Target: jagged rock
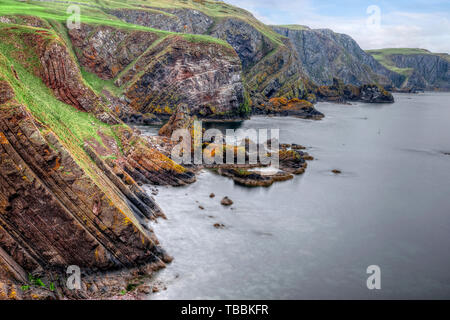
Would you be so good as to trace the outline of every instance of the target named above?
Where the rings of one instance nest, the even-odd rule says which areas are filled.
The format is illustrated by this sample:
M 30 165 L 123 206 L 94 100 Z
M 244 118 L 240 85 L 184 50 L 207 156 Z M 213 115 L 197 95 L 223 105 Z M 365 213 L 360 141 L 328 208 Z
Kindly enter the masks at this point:
M 210 43 L 190 42 L 179 36 L 170 36 L 153 47 L 138 59 L 134 66 L 122 75 L 117 82 L 118 85 L 131 81 L 131 85 L 127 88 L 125 93 L 134 109 L 143 113 L 147 112 L 169 116 L 175 111 L 180 104 L 188 105 L 190 114 L 203 118 L 234 118 L 239 117 L 240 108 L 244 103 L 244 89 L 241 77 L 241 67 L 238 56 L 232 49 L 219 44 Z
M 190 112 L 187 105 L 183 104 L 178 107 L 175 113 L 171 116 L 169 120 L 159 131 L 159 135 L 162 136 L 171 137 L 174 131 L 181 129 L 186 129 L 191 130 L 193 127 L 193 123 L 194 119 L 190 116 Z
M 77 65 L 73 60 L 65 46 L 58 40 L 49 41 L 45 38 L 49 34 L 42 33 L 38 33 L 28 39 L 31 43 L 30 45 L 38 48 L 39 59 L 41 64 L 40 69 L 40 74 L 42 79 L 47 86 L 52 89 L 56 97 L 64 103 L 71 105 L 80 110 L 94 114 L 97 118 L 104 122 L 111 124 L 118 124 L 119 120 L 110 113 L 105 112 L 104 107 L 99 97 L 89 88 L 84 83 Z
M 233 179 L 233 181 L 239 184 L 251 187 L 255 187 L 259 186 L 264 187 L 268 187 L 274 183 L 273 177 L 265 176 L 255 172 L 251 172 L 244 169 L 238 168 L 220 168 L 218 171 L 219 174 Z M 234 204 L 231 200 L 226 197 L 221 201 L 222 205 L 228 206 Z
M 379 86 L 377 85 L 363 85 L 360 89 L 360 96 L 358 100 L 363 102 L 380 103 L 393 103 L 394 99 L 391 93 L 388 92 Z
M 364 84 L 377 83 L 384 85 L 391 85 L 391 78 L 395 74 L 376 61 L 373 57 L 362 50 L 356 42 L 349 35 L 336 33 L 328 29 L 313 29 L 303 26 L 292 25 L 294 26 L 271 26 L 278 33 L 289 38 L 298 54 L 300 60 L 309 79 L 319 85 L 332 85 L 334 78 L 339 78 L 343 80 L 345 84 L 351 84 L 356 86 L 360 86 Z

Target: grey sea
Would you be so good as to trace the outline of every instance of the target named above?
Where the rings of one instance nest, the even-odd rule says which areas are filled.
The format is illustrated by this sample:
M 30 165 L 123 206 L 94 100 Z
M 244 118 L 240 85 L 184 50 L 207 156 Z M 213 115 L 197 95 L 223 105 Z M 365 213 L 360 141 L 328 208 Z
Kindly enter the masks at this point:
M 310 162 L 305 174 L 287 182 L 278 183 L 268 188 L 248 188 L 237 185 L 230 180 L 205 170 L 198 177 L 197 183 L 184 187 L 160 187 L 156 199 L 169 218 L 151 224 L 163 246 L 175 260 L 156 275 L 154 282 L 163 283 L 167 289 L 151 295 L 150 299 L 407 299 L 450 298 L 450 93 L 424 93 L 420 94 L 395 94 L 395 104 L 362 104 L 345 105 L 320 103 L 316 107 L 327 116 L 321 121 L 286 118 L 255 117 L 234 126 L 245 128 L 279 128 L 281 143 L 302 143 L 316 159 Z M 376 265 L 381 268 L 381 290 L 367 289 L 367 266 Z M 222 207 L 220 201 L 226 195 L 235 202 L 231 208 Z M 213 228 L 215 223 L 225 224 L 225 229 Z M 343 172 L 339 175 L 332 174 L 333 168 Z M 152 135 L 156 130 L 141 128 Z M 216 198 L 209 198 L 210 193 L 215 193 Z

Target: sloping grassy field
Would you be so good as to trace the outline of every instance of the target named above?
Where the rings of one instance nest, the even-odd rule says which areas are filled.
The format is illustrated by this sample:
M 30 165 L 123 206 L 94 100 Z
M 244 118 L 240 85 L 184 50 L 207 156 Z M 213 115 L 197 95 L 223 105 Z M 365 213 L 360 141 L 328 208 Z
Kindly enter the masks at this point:
M 43 2 L 30 0 L 25 2 L 14 0 L 0 0 L 0 16 L 19 15 L 34 16 L 46 20 L 52 20 L 65 23 L 71 14 L 67 13 L 67 9 L 71 3 L 84 3 L 87 5 L 81 5 L 81 12 L 80 19 L 82 23 L 97 25 L 103 25 L 132 30 L 139 30 L 152 32 L 162 37 L 167 35 L 176 33 L 127 23 L 111 15 L 107 14 L 104 10 L 108 8 L 125 8 L 133 6 L 117 1 L 88 1 L 84 0 L 78 1 L 59 1 L 61 2 L 47 1 Z M 205 35 L 190 35 L 180 34 L 187 38 L 202 42 L 211 42 L 223 45 L 229 47 L 229 45 L 226 41 Z M 148 5 L 149 2 L 143 1 Z
M 398 68 L 390 58 L 391 55 L 414 55 L 419 54 L 424 55 L 428 55 L 434 54 L 429 51 L 424 49 L 414 48 L 387 48 L 385 49 L 367 50 L 366 52 L 370 54 L 379 62 L 388 69 L 392 71 L 408 77 L 413 72 L 413 68 Z

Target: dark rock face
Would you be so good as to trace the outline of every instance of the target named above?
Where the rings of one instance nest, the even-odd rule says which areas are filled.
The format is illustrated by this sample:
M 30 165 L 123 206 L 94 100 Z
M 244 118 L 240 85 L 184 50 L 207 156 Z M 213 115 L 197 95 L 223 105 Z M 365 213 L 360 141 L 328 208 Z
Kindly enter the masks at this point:
M 355 41 L 348 35 L 335 33 L 328 29 L 311 29 L 304 27 L 295 29 L 286 27 L 273 26 L 273 29 L 278 33 L 289 38 L 293 44 L 308 77 L 313 81 L 319 85 L 331 85 L 334 77 L 342 79 L 347 84 L 359 85 L 373 83 L 378 83 L 384 85 L 390 84 L 390 77 L 392 72 L 387 69 L 379 63 L 370 55 L 363 51 Z
M 82 24 L 80 29 L 75 29 L 69 30 L 69 36 L 74 46 L 80 50 L 76 51 L 79 62 L 89 71 L 104 79 L 112 79 L 128 65 L 141 54 L 157 39 L 156 35 L 150 32 L 132 31 L 128 31 L 105 26 L 98 26 L 96 27 Z
M 204 118 L 225 118 L 238 116 L 239 111 L 244 102 L 244 89 L 241 78 L 241 65 L 238 57 L 232 49 L 213 43 L 191 43 L 179 36 L 171 36 L 157 45 L 141 56 L 134 66 L 125 73 L 117 80 L 117 84 L 131 83 L 124 93 L 134 109 L 143 113 L 150 113 L 166 115 L 172 114 L 180 104 L 188 105 L 192 114 Z
M 86 269 L 97 270 L 135 266 L 140 263 L 160 261 L 162 251 L 156 248 L 157 241 L 153 234 L 140 225 L 144 223 L 145 215 L 138 208 L 135 213 L 127 209 L 127 201 L 133 202 L 131 190 L 128 198 L 120 189 L 128 189 L 120 180 L 112 181 L 116 186 L 115 192 L 107 196 L 77 164 L 52 132 L 42 135 L 28 112 L 21 105 L 13 104 L 0 107 L 0 171 L 2 178 L 0 182 L 0 244 L 8 256 L 27 272 L 31 273 L 38 269 L 47 270 L 57 270 L 74 264 Z M 149 213 L 159 208 L 149 198 L 145 200 L 155 208 L 146 207 Z M 115 204 L 107 199 L 115 199 Z
M 69 31 L 73 45 L 78 49 L 78 59 L 86 69 L 104 79 L 118 78 L 116 82 L 118 86 L 125 85 L 125 99 L 118 101 L 109 96 L 122 120 L 134 123 L 158 123 L 157 115 L 170 116 L 180 103 L 188 104 L 192 113 L 202 117 L 225 118 L 238 116 L 240 108 L 244 103 L 244 89 L 241 77 L 241 65 L 238 57 L 232 49 L 222 45 L 209 42 L 190 42 L 180 36 L 171 36 L 151 48 L 157 38 L 156 34 L 149 32 L 131 32 L 104 26 L 94 27 L 83 24 L 81 29 Z M 201 15 L 193 14 L 196 19 L 203 19 Z M 145 116 L 153 113 L 156 118 Z M 198 28 L 194 18 L 191 22 Z M 183 10 L 181 13 L 191 12 Z
M 360 97 L 355 99 L 355 98 L 352 100 L 356 100 L 364 102 L 375 103 L 393 103 L 394 99 L 392 95 L 379 86 L 375 85 L 364 85 L 359 88 L 360 92 Z
M 446 90 L 450 90 L 450 61 L 445 59 L 438 55 L 428 54 L 420 54 L 402 55 L 396 54 L 389 57 L 392 62 L 399 68 L 412 68 L 413 70 L 412 74 L 408 77 L 407 81 L 403 85 L 403 87 L 424 90 L 442 89 Z
M 228 42 L 235 50 L 238 54 L 245 70 L 254 65 L 270 52 L 274 49 L 273 45 L 270 40 L 257 30 L 246 22 L 239 19 L 228 18 L 215 26 L 210 34 L 215 37 L 220 38 Z

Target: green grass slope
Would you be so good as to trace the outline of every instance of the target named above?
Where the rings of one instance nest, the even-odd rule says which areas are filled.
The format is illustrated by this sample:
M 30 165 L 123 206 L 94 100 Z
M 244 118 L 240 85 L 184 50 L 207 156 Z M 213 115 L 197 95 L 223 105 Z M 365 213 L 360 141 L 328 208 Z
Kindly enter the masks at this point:
M 370 54 L 379 62 L 384 66 L 390 70 L 394 72 L 398 73 L 407 77 L 411 75 L 414 69 L 410 68 L 398 68 L 390 58 L 390 56 L 395 55 L 430 55 L 434 54 L 425 49 L 415 48 L 387 48 L 385 49 L 381 49 L 369 50 L 365 51 Z

